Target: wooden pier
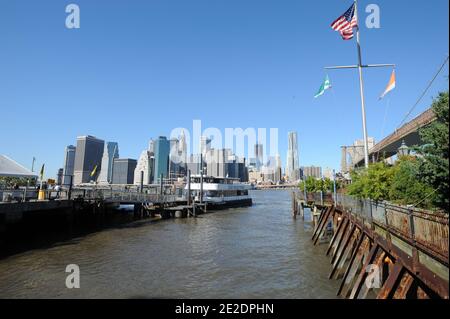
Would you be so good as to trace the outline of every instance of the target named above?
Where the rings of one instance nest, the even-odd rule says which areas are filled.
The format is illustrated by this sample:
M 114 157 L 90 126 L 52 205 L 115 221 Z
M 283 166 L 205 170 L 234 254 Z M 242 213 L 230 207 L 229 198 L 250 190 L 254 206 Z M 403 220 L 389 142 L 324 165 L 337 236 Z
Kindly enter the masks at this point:
M 293 197 L 293 214 L 302 216 L 303 207 L 312 207 L 321 211 L 315 225 L 312 240 L 314 245 L 326 242 L 328 246 L 326 254 L 331 258 L 331 270 L 328 278 L 342 281 L 337 294 L 343 298 L 358 299 L 367 298 L 390 299 L 421 299 L 436 298 L 449 299 L 449 233 L 448 214 L 414 209 L 391 205 L 386 203 L 377 203 L 367 200 L 359 200 L 343 195 L 337 195 L 335 201 L 331 195 L 308 194 L 306 199 L 303 194 L 296 193 Z M 327 231 L 331 228 L 331 234 Z
M 0 202 L 0 256 L 2 247 L 14 246 L 19 242 L 25 244 L 35 239 L 47 237 L 47 234 L 59 232 L 69 234 L 74 230 L 79 233 L 92 232 L 113 225 L 117 225 L 133 221 L 148 219 L 152 220 L 196 217 L 209 211 L 207 203 L 200 203 L 176 194 L 166 194 L 159 192 L 150 194 L 143 192 L 102 188 L 79 188 L 58 192 L 51 190 L 46 191 L 45 200 L 38 200 L 32 190 L 20 191 L 7 191 L 7 201 Z M 124 210 L 118 208 L 131 205 L 132 210 L 128 209 Z

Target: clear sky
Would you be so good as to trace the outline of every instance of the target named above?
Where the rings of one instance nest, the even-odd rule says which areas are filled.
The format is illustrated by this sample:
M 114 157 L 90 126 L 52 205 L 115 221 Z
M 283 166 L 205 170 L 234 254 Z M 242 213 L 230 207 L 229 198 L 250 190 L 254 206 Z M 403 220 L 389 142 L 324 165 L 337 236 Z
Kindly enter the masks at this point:
M 192 128 L 192 120 L 201 119 L 203 127 L 279 128 L 279 149 L 284 163 L 286 155 L 288 131 L 297 130 L 299 137 L 300 165 L 316 165 L 340 168 L 340 145 L 348 145 L 362 136 L 360 105 L 357 70 L 330 71 L 329 75 L 334 89 L 315 101 L 313 97 L 325 77 L 324 66 L 357 63 L 355 41 L 344 41 L 330 27 L 331 22 L 352 5 L 350 0 L 329 1 L 271 0 L 98 0 L 46 1 L 0 0 L 0 152 L 30 168 L 33 155 L 37 158 L 37 166 L 44 162 L 48 168 L 47 176 L 52 176 L 63 163 L 65 145 L 76 143 L 76 136 L 90 134 L 106 140 L 118 142 L 121 157 L 137 158 L 152 136 L 168 135 L 174 127 Z M 362 28 L 363 63 L 397 63 L 397 89 L 380 103 L 377 98 L 386 86 L 392 69 L 373 69 L 365 71 L 368 128 L 369 134 L 379 140 L 397 127 L 448 54 L 449 0 L 416 1 L 398 0 L 360 1 L 360 19 L 366 19 L 365 7 L 371 3 L 379 4 L 381 11 L 381 29 Z M 416 115 L 427 108 L 437 92 L 448 89 L 448 65 L 412 115 Z M 81 10 L 81 29 L 65 28 L 65 6 L 72 2 L 78 4 Z

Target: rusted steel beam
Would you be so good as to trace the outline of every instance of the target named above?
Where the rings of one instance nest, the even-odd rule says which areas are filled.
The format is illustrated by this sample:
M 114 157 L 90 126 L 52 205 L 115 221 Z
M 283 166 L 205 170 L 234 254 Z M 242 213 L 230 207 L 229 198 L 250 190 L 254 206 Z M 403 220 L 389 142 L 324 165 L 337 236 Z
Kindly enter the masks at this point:
M 386 241 L 382 238 L 377 237 L 376 240 L 383 250 L 387 251 L 391 254 L 398 264 L 402 264 L 403 267 L 418 280 L 422 283 L 423 289 L 425 289 L 428 296 L 433 296 L 433 298 L 438 298 L 449 299 L 449 287 L 448 282 L 443 279 L 439 277 L 430 270 L 421 264 L 415 264 L 413 258 L 394 245 L 390 243 L 386 244 Z
M 449 282 L 442 279 L 435 274 L 423 265 L 419 265 L 417 273 L 417 277 L 428 289 L 426 290 L 427 294 L 432 296 L 436 298 L 449 299 Z
M 354 263 L 354 268 L 350 269 L 349 278 L 347 281 L 347 286 L 344 287 L 342 294 L 345 298 L 349 298 L 355 284 L 363 267 L 373 245 L 370 239 L 366 235 L 366 239 L 363 242 L 361 248 L 356 257 Z
M 326 214 L 327 216 L 330 209 L 329 207 L 325 207 L 327 208 L 322 208 L 321 213 L 319 217 L 317 225 L 316 225 L 313 233 L 312 240 L 314 240 L 317 232 L 321 226 L 324 218 Z
M 330 207 L 326 206 L 328 207 L 322 207 L 320 208 L 320 212 L 319 217 L 317 222 L 317 226 L 321 223 L 324 217 L 330 208 Z
M 430 299 L 429 295 L 419 286 L 417 289 L 417 299 Z
M 367 275 L 366 270 L 368 265 L 372 264 L 380 247 L 377 243 L 376 244 L 375 242 L 370 251 L 366 261 L 363 266 L 360 272 L 353 288 L 350 295 L 349 299 L 354 299 L 358 296 Z
M 330 213 L 333 208 L 329 206 L 327 207 L 323 207 L 321 208 L 321 212 L 319 216 L 319 218 L 317 222 L 316 231 L 318 230 L 319 226 L 320 226 L 324 223 L 325 219 L 329 219 L 329 217 Z
M 324 218 L 323 222 L 321 226 L 316 234 L 316 236 L 314 240 L 314 245 L 316 245 L 322 234 L 329 220 L 330 216 L 332 216 L 332 215 L 334 211 L 334 207 L 331 207 L 328 211 L 327 215 Z
M 402 278 L 404 273 L 404 269 L 405 269 L 401 262 L 396 262 L 392 272 L 390 273 L 388 278 L 377 296 L 377 299 L 392 299 L 400 282 Z
M 331 261 L 332 264 L 334 264 L 336 259 L 342 252 L 342 244 L 346 242 L 347 238 L 348 238 L 351 236 L 353 228 L 355 225 L 353 222 L 352 226 L 349 230 L 350 222 L 347 222 L 347 224 L 345 227 L 337 245 Z
M 346 283 L 351 270 L 353 266 L 357 256 L 360 255 L 360 260 L 364 254 L 364 248 L 360 250 L 362 244 L 365 238 L 366 239 L 367 238 L 365 234 L 361 232 L 361 234 L 355 248 L 353 252 L 346 270 L 342 279 L 342 280 L 341 284 L 337 293 L 338 296 L 340 296 Z M 351 277 L 349 281 L 353 280 L 352 279 Z
M 411 296 L 410 292 L 414 289 L 414 282 L 416 281 L 413 275 L 412 276 L 409 272 L 405 271 L 403 276 L 398 286 L 396 291 L 393 296 L 393 299 L 408 299 L 408 296 Z M 417 288 L 416 290 L 416 297 L 417 295 Z
M 333 263 L 334 259 L 335 256 L 347 231 L 347 229 L 350 223 L 349 219 L 346 218 L 343 226 L 341 229 L 338 239 L 336 243 L 333 248 L 332 255 L 331 264 Z
M 356 228 L 353 234 L 349 244 L 347 248 L 343 252 L 342 258 L 340 258 L 340 260 L 337 264 L 336 273 L 335 271 L 334 278 L 338 279 L 342 272 L 342 276 L 344 274 L 346 269 L 344 268 L 347 262 L 353 255 L 355 248 L 363 234 L 358 228 Z M 344 270 L 344 273 L 341 271 Z
M 410 208 L 387 204 L 383 205 L 389 209 L 389 211 L 398 217 L 403 214 L 408 217 L 409 223 L 408 227 L 405 228 L 403 233 L 407 238 L 415 239 L 429 249 L 433 249 L 433 244 L 434 244 L 438 252 L 442 249 L 441 253 L 448 258 L 448 240 L 443 244 L 430 243 L 426 238 L 421 238 L 421 233 L 416 231 L 414 234 L 415 238 L 411 233 L 409 229 L 418 227 L 423 228 L 428 226 L 421 223 L 429 221 L 442 228 L 436 228 L 429 230 L 435 233 L 430 235 L 437 235 L 448 239 L 448 231 L 449 219 L 448 214 L 439 212 L 432 212 Z M 339 206 L 342 211 L 346 210 Z M 400 229 L 404 229 L 401 226 Z
M 403 232 L 399 230 L 399 224 L 397 228 L 374 221 L 371 227 L 366 226 L 350 212 L 343 209 L 336 208 L 332 215 L 328 210 L 327 214 L 322 214 L 320 221 L 314 235 L 315 244 L 322 234 L 325 226 L 327 225 L 330 215 L 335 216 L 338 214 L 344 219 L 348 219 L 349 223 L 354 223 L 361 231 L 360 237 L 351 255 L 350 262 L 345 271 L 343 279 L 338 292 L 339 296 L 343 291 L 349 281 L 349 275 L 353 270 L 355 263 L 358 258 L 358 254 L 364 238 L 370 238 L 374 243 L 363 268 L 359 274 L 350 296 L 352 299 L 361 295 L 361 289 L 367 275 L 365 272 L 369 259 L 377 258 L 377 252 L 373 253 L 374 248 L 380 249 L 393 257 L 396 262 L 396 266 L 392 269 L 391 276 L 400 264 L 404 267 L 403 271 L 409 273 L 412 278 L 403 278 L 404 285 L 411 286 L 406 290 L 398 290 L 395 297 L 402 297 L 415 295 L 419 298 L 433 297 L 449 298 L 449 287 L 448 282 L 426 267 L 420 262 L 419 253 L 427 256 L 447 267 L 449 266 L 448 254 L 448 250 L 438 250 L 443 245 L 438 242 L 435 246 L 428 244 L 427 241 L 415 236 L 415 231 L 411 232 L 411 227 L 416 225 L 409 225 L 409 230 Z M 348 241 L 350 237 L 345 237 L 346 223 L 341 222 L 336 232 L 331 241 L 327 251 L 327 256 L 335 249 L 333 256 L 333 270 L 335 274 L 338 269 L 346 250 L 341 248 L 343 240 Z M 412 256 L 393 244 L 393 240 L 394 236 L 406 244 L 412 247 Z M 409 219 L 409 223 L 414 222 L 414 218 L 421 218 L 435 222 L 436 217 L 433 215 L 423 217 L 421 214 L 414 212 L 414 217 Z M 374 225 L 386 231 L 387 239 L 374 232 Z M 442 224 L 448 225 L 448 216 L 444 221 Z M 336 264 L 336 258 L 340 260 Z M 354 281 L 353 276 L 350 282 Z M 355 239 L 352 244 L 356 243 Z M 363 294 L 368 291 L 364 290 Z M 399 220 L 401 216 L 397 216 Z
M 356 229 L 356 225 L 354 224 L 353 224 L 349 232 L 342 249 L 340 254 L 337 257 L 334 262 L 332 270 L 329 276 L 329 279 L 332 279 L 338 268 L 338 266 L 340 263 L 344 255 L 345 255 L 344 261 L 348 254 L 349 253 L 346 253 L 348 245 L 353 237 L 353 235 Z
M 358 293 L 358 298 L 364 299 L 367 298 L 368 293 L 375 288 L 379 288 L 378 287 L 369 285 L 367 281 L 369 274 L 367 271 L 369 269 L 366 269 L 367 274 L 365 280 L 363 281 L 367 284 L 362 287 L 362 288 L 359 294 Z M 383 261 L 387 255 L 383 250 L 380 250 L 379 253 L 375 259 L 375 261 L 370 265 L 376 266 L 378 270 L 382 268 L 383 262 Z M 375 271 L 377 271 L 372 268 L 370 269 Z
M 342 228 L 342 227 L 347 220 L 347 218 L 343 217 L 341 220 L 339 225 L 332 239 L 331 240 L 328 248 L 326 254 L 328 256 L 335 243 L 336 239 L 340 236 L 341 236 L 340 232 Z
M 421 264 L 415 264 L 413 258 L 394 245 L 388 242 L 383 238 L 379 236 L 375 236 L 375 240 L 384 250 L 389 252 L 397 261 L 402 263 L 405 268 L 412 274 L 413 274 L 428 287 L 437 295 L 441 298 L 445 299 L 449 299 L 449 283 L 435 274 L 427 268 Z

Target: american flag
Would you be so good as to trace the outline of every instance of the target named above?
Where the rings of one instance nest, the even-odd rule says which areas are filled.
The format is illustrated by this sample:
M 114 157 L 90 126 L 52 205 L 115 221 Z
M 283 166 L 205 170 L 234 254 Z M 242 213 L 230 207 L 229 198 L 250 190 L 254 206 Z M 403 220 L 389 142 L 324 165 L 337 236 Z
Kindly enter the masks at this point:
M 355 11 L 356 7 L 354 3 L 346 12 L 335 21 L 333 22 L 331 26 L 333 30 L 340 32 L 341 36 L 342 36 L 343 40 L 349 40 L 353 38 L 354 37 L 353 28 L 357 27 L 358 23 L 357 22 L 357 17 L 355 13 Z

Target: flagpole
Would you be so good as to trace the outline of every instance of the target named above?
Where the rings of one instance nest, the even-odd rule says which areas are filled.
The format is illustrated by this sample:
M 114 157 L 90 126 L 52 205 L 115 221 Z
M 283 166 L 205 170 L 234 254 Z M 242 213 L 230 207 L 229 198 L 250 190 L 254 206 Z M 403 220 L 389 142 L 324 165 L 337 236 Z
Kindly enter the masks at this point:
M 362 113 L 363 134 L 364 144 L 364 157 L 365 167 L 368 168 L 369 164 L 368 136 L 367 131 L 366 118 L 365 103 L 364 90 L 364 86 L 362 70 L 363 68 L 361 55 L 360 36 L 360 27 L 359 22 L 358 7 L 357 0 L 355 0 L 355 12 L 357 19 L 357 40 L 358 62 L 358 66 L 360 86 L 361 105 Z
M 354 0 L 354 14 L 353 18 L 356 17 L 357 24 L 356 29 L 356 38 L 358 57 L 358 65 L 348 65 L 342 66 L 324 67 L 328 70 L 337 69 L 358 69 L 359 73 L 360 89 L 361 104 L 362 118 L 363 129 L 364 151 L 364 157 L 365 167 L 368 168 L 369 164 L 369 155 L 368 138 L 366 118 L 365 100 L 364 91 L 364 84 L 362 70 L 365 68 L 393 67 L 395 68 L 395 64 L 368 64 L 366 65 L 362 64 L 362 58 L 360 40 L 360 29 L 358 13 L 358 5 L 357 0 Z M 343 31 L 336 28 L 332 24 L 332 28 L 336 31 Z M 352 21 L 348 22 L 350 25 L 352 25 Z M 345 16 L 342 16 L 338 19 L 341 19 Z

